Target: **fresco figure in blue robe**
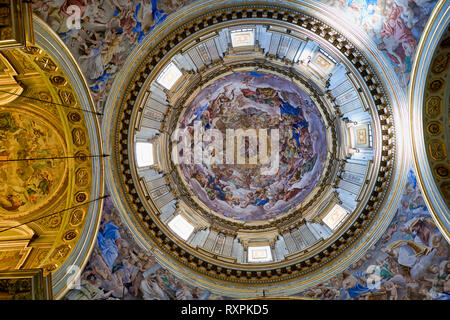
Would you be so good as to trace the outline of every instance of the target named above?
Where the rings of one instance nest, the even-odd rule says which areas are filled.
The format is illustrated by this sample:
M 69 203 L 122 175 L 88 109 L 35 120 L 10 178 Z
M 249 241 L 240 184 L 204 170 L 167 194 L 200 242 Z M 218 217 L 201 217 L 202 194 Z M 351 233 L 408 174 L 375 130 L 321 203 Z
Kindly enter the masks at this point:
M 99 231 L 97 237 L 98 244 L 100 248 L 102 256 L 108 266 L 112 270 L 117 257 L 119 252 L 120 244 L 120 235 L 119 228 L 112 222 L 107 222 Z

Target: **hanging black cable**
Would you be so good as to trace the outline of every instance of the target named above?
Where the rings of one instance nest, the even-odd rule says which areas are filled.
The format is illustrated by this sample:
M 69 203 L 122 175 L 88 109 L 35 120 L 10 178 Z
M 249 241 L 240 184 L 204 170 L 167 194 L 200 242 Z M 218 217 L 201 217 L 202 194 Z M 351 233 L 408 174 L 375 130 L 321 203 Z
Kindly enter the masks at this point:
M 109 155 L 76 155 L 72 156 L 61 156 L 57 157 L 37 158 L 30 158 L 10 159 L 0 159 L 0 162 L 7 162 L 24 161 L 28 161 L 47 160 L 53 160 L 66 159 L 70 159 L 72 158 L 77 159 L 101 157 L 109 157 Z
M 31 223 L 57 214 L 67 211 L 86 205 L 86 204 L 101 200 L 109 197 L 109 195 L 104 195 L 104 196 L 97 198 L 69 208 L 47 215 L 19 224 L 18 225 L 6 228 L 7 229 L 0 230 L 0 233 L 5 232 L 12 229 Z
M 24 98 L 42 102 L 44 103 L 48 103 L 54 105 L 65 107 L 71 109 L 88 112 L 94 114 L 101 116 L 103 116 L 103 114 L 98 112 L 92 111 L 86 109 L 78 108 L 54 102 L 51 102 L 36 98 L 22 95 L 21 94 L 17 94 L 2 90 L 0 90 L 0 92 L 6 93 L 12 95 L 13 95 Z

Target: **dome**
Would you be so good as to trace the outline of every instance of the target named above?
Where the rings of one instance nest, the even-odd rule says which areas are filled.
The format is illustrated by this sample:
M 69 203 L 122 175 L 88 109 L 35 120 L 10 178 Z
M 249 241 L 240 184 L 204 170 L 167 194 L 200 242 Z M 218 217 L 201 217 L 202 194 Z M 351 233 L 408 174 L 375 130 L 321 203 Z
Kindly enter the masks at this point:
M 123 209 L 122 217 L 141 246 L 155 253 L 164 265 L 180 277 L 217 293 L 235 297 L 254 295 L 263 290 L 278 295 L 297 291 L 337 272 L 354 261 L 360 252 L 376 240 L 378 232 L 395 212 L 390 208 L 400 195 L 397 178 L 405 170 L 402 134 L 394 129 L 402 122 L 392 105 L 401 103 L 390 78 L 376 70 L 385 70 L 378 57 L 361 53 L 370 45 L 350 30 L 335 30 L 329 21 L 340 23 L 322 12 L 306 12 L 297 7 L 275 3 L 268 7 L 249 1 L 244 12 L 239 4 L 214 5 L 201 15 L 191 8 L 175 14 L 170 25 L 145 41 L 137 48 L 116 84 L 125 87 L 109 97 L 107 107 L 114 110 L 104 122 L 103 132 L 107 135 L 112 158 L 107 169 L 110 173 L 108 188 L 121 196 L 115 204 Z
M 449 158 L 447 153 L 450 147 L 449 126 L 449 110 L 445 106 L 445 101 L 449 101 L 449 64 L 450 59 L 449 46 L 450 37 L 448 17 L 448 8 L 443 7 L 430 21 L 428 27 L 424 32 L 428 34 L 433 31 L 433 36 L 423 39 L 418 47 L 418 55 L 420 59 L 415 67 L 409 92 L 411 125 L 410 129 L 413 142 L 413 156 L 419 182 L 423 188 L 424 198 L 440 230 L 447 240 L 450 241 L 449 229 L 450 209 L 450 165 Z
M 327 156 L 327 138 L 325 128 L 319 111 L 313 101 L 296 85 L 277 75 L 264 72 L 249 71 L 229 74 L 216 80 L 200 91 L 190 103 L 180 118 L 175 132 L 180 136 L 172 138 L 177 140 L 177 158 L 172 161 L 178 161 L 182 177 L 195 198 L 205 205 L 207 210 L 231 218 L 246 221 L 267 220 L 281 215 L 298 206 L 316 186 L 323 171 Z M 201 145 L 197 145 L 194 140 L 202 135 Z M 195 157 L 198 148 L 201 159 Z

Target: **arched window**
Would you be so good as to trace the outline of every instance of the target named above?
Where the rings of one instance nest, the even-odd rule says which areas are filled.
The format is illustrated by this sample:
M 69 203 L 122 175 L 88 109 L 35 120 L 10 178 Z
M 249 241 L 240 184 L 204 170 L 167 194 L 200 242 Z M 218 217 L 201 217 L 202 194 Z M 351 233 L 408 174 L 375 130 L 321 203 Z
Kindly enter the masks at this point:
M 194 226 L 190 224 L 187 220 L 180 215 L 176 215 L 168 224 L 169 228 L 178 235 L 181 239 L 186 240 L 187 240 L 194 230 Z
M 137 142 L 135 151 L 136 153 L 136 162 L 138 167 L 141 167 L 150 166 L 154 164 L 153 153 L 153 144 L 149 142 Z

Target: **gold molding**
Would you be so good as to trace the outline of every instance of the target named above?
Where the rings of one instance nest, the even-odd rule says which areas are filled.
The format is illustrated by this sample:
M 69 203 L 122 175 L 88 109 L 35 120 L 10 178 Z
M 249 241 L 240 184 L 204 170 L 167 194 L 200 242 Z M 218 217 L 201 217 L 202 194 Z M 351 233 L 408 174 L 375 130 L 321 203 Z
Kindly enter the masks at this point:
M 7 104 L 13 101 L 22 93 L 24 89 L 21 85 L 15 78 L 18 74 L 16 70 L 12 67 L 8 60 L 0 52 L 0 91 L 1 89 L 0 96 L 0 106 Z

